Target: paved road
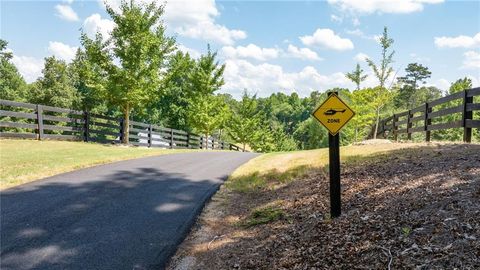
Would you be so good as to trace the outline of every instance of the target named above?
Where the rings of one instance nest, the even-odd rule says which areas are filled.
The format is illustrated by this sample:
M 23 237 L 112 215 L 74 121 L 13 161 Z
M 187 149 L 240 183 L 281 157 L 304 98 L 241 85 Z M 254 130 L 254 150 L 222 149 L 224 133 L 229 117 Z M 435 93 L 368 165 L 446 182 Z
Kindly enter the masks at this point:
M 4 270 L 11 269 L 116 269 L 161 269 L 183 239 L 206 201 L 233 170 L 240 165 L 256 155 L 251 153 L 227 152 L 191 153 L 166 155 L 119 162 L 80 170 L 52 177 L 0 192 L 1 213 L 0 268 Z

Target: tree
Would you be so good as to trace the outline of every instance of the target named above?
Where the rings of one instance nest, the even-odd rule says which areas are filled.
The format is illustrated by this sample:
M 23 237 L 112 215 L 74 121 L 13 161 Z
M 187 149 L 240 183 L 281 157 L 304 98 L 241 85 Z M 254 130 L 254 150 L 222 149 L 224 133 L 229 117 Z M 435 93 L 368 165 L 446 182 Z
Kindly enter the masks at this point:
M 375 75 L 379 81 L 379 88 L 377 88 L 378 92 L 374 98 L 377 102 L 380 101 L 389 102 L 384 98 L 392 96 L 388 93 L 388 89 L 385 88 L 386 81 L 394 70 L 391 66 L 393 62 L 393 56 L 396 51 L 388 52 L 389 48 L 393 45 L 394 40 L 388 37 L 387 27 L 384 27 L 383 34 L 379 41 L 382 49 L 381 56 L 381 60 L 379 65 L 376 65 L 372 60 L 367 58 L 366 60 L 368 64 L 373 70 Z M 380 115 L 380 111 L 386 103 L 376 103 L 376 117 L 374 133 L 373 138 L 376 139 L 376 134 L 377 134 Z
M 212 95 L 203 95 L 196 99 L 194 103 L 190 104 L 190 109 L 188 113 L 189 124 L 193 127 L 195 131 L 199 132 L 204 135 L 207 140 L 211 134 L 212 135 L 214 131 L 225 123 L 229 117 L 230 110 L 221 97 L 216 96 Z
M 451 85 L 449 89 L 449 94 L 454 94 L 454 93 L 466 90 L 472 88 L 472 80 L 466 77 L 464 78 L 458 79 L 458 80 L 451 84 Z
M 216 59 L 217 53 L 210 50 L 210 46 L 208 46 L 207 54 L 200 57 L 197 61 L 189 79 L 191 83 L 191 95 L 188 108 L 188 124 L 198 131 L 204 134 L 208 138 L 217 129 L 224 126 L 226 121 L 229 117 L 230 112 L 229 108 L 224 101 L 223 97 L 213 95 L 224 84 L 223 73 L 225 69 L 225 64 L 220 65 Z
M 399 91 L 398 99 L 397 103 L 403 103 L 408 108 L 412 108 L 416 106 L 418 98 L 417 99 L 418 94 L 417 92 L 419 84 L 426 84 L 425 79 L 430 78 L 431 74 L 427 67 L 417 63 L 410 63 L 405 70 L 407 75 L 398 78 L 399 83 L 403 84 Z
M 218 90 L 223 86 L 225 82 L 223 78 L 223 74 L 225 69 L 225 64 L 220 65 L 218 61 L 216 60 L 217 52 L 213 52 L 210 50 L 210 46 L 208 46 L 207 53 L 206 55 L 202 55 L 198 60 L 194 71 L 191 76 L 190 80 L 192 83 L 192 88 L 194 96 L 211 95 Z
M 89 62 L 86 53 L 79 48 L 76 53 L 73 61 L 69 64 L 68 69 L 74 87 L 79 95 L 79 103 L 76 107 L 79 109 L 97 113 L 107 113 L 106 101 L 101 96 L 99 91 L 96 91 L 96 85 L 105 85 L 105 80 L 102 75 L 101 70 L 98 69 L 98 65 L 95 65 Z
M 233 113 L 228 126 L 228 132 L 229 134 L 235 142 L 242 144 L 244 150 L 247 144 L 252 144 L 256 131 L 260 125 L 262 120 L 259 115 L 257 109 L 257 101 L 255 95 L 251 96 L 245 91 L 239 104 L 233 109 Z
M 96 89 L 101 92 L 108 102 L 120 108 L 123 113 L 125 121 L 125 127 L 123 139 L 123 143 L 129 143 L 129 119 L 131 110 L 140 109 L 151 100 L 153 95 L 157 94 L 163 77 L 162 69 L 166 66 L 166 56 L 174 50 L 175 39 L 165 36 L 165 28 L 161 18 L 164 12 L 164 6 L 159 6 L 154 2 L 147 5 L 136 4 L 134 0 L 127 2 L 122 0 L 119 13 L 107 5 L 106 9 L 115 24 L 110 38 L 105 40 L 99 32 L 93 41 L 86 34 L 82 33 L 81 41 L 90 62 L 95 64 L 101 72 L 100 74 L 105 77 L 105 82 L 96 85 Z
M 356 68 L 355 70 L 351 72 L 346 74 L 346 77 L 350 80 L 355 83 L 357 87 L 357 88 L 355 89 L 360 90 L 360 86 L 361 82 L 365 80 L 368 76 L 369 75 L 362 75 L 364 71 L 363 68 L 362 70 L 360 66 L 357 62 Z
M 169 65 L 164 82 L 164 88 L 157 102 L 155 103 L 155 107 L 148 111 L 148 115 L 158 115 L 158 119 L 149 119 L 154 122 L 160 122 L 169 127 L 184 130 L 190 130 L 187 122 L 188 114 L 188 110 L 190 103 L 194 101 L 191 78 L 196 65 L 195 60 L 191 58 L 189 54 L 185 54 L 178 50 L 169 60 Z
M 73 82 L 69 73 L 67 64 L 62 60 L 56 59 L 54 55 L 45 59 L 44 69 L 42 71 L 42 75 L 31 87 L 31 95 L 29 99 L 30 102 L 45 105 L 67 108 L 73 108 L 77 103 L 78 105 L 79 98 L 78 94 L 73 85 Z
M 350 99 L 350 105 L 356 114 L 354 118 L 353 117 L 349 123 L 349 126 L 352 126 L 354 130 L 353 141 L 357 142 L 359 137 L 366 137 L 371 129 L 372 124 L 374 123 L 375 115 L 375 108 L 372 106 L 371 97 L 375 95 L 373 88 L 364 88 L 366 89 L 355 90 L 349 95 Z
M 18 101 L 25 101 L 26 97 L 26 84 L 23 78 L 19 73 L 17 69 L 14 64 L 10 62 L 13 56 L 11 52 L 7 51 L 7 47 L 8 43 L 4 40 L 0 39 L 0 97 L 3 99 Z

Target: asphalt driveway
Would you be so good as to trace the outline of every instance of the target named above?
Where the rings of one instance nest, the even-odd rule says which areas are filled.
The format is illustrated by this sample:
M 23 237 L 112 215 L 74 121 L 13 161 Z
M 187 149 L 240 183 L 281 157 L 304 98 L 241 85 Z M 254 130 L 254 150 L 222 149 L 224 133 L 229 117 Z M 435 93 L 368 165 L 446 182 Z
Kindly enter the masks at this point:
M 188 232 L 205 203 L 234 169 L 257 155 L 252 153 L 228 152 L 197 152 L 192 153 L 165 155 L 119 162 L 80 170 L 51 177 L 0 192 L 0 203 L 1 211 L 0 268 L 4 270 L 13 269 L 163 269 L 164 265 Z

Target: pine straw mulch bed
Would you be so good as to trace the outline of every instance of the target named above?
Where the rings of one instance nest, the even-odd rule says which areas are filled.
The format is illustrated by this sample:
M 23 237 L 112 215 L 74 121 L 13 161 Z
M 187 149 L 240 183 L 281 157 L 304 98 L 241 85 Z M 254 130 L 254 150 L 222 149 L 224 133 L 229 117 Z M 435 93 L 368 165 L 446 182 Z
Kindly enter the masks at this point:
M 315 170 L 306 177 L 284 185 L 272 185 L 269 190 L 242 194 L 229 191 L 224 188 L 217 194 L 201 216 L 196 226 L 171 261 L 168 269 L 480 269 L 480 145 L 449 144 L 424 146 L 414 149 L 401 150 L 359 161 L 351 161 L 348 166 L 342 166 L 342 194 L 343 212 L 341 218 L 329 219 L 328 180 L 325 170 Z M 269 223 L 247 227 L 241 225 L 248 221 L 252 208 L 267 206 L 279 207 L 283 213 L 279 219 Z

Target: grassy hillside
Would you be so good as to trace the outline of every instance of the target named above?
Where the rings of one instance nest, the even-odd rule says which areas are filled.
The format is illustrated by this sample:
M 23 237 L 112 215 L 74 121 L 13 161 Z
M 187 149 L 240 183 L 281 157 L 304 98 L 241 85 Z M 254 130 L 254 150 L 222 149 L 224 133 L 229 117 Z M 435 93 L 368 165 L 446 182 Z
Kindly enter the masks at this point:
M 312 150 L 274 153 L 268 153 L 251 160 L 236 170 L 231 176 L 226 186 L 237 191 L 247 192 L 263 188 L 269 184 L 284 183 L 308 173 L 309 171 L 325 167 L 328 163 L 328 148 Z M 350 162 L 373 154 L 384 153 L 395 150 L 410 147 L 417 147 L 418 144 L 407 143 L 401 144 L 395 143 L 381 143 L 383 144 L 362 145 L 341 147 L 340 154 L 342 162 Z
M 172 150 L 168 149 L 128 147 L 79 142 L 45 141 L 23 140 L 0 140 L 0 189 L 3 189 L 38 179 L 81 168 L 117 161 L 142 157 L 156 155 L 183 152 L 196 150 Z

